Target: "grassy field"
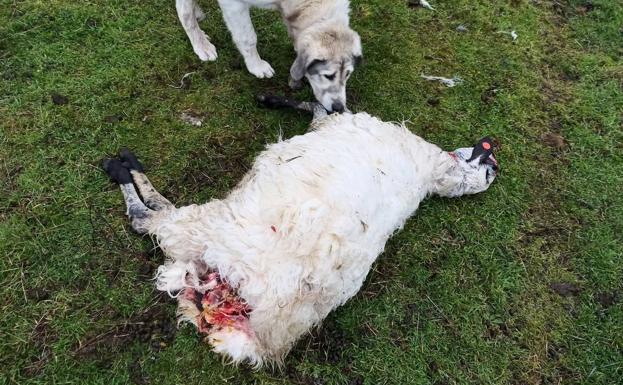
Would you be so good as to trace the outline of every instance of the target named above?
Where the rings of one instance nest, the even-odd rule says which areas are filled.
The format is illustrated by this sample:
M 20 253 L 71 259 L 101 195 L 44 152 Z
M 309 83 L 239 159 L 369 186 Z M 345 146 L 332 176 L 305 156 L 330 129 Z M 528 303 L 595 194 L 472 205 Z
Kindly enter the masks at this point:
M 499 142 L 500 175 L 487 193 L 458 199 L 429 199 L 387 246 L 359 294 L 295 347 L 282 370 L 225 366 L 190 326 L 174 327 L 175 302 L 156 292 L 151 277 L 163 257 L 150 240 L 131 233 L 120 193 L 99 168 L 99 161 L 127 145 L 139 154 L 159 191 L 180 205 L 224 196 L 239 180 L 266 143 L 305 132 L 310 116 L 293 112 L 261 110 L 253 100 L 258 91 L 289 93 L 286 74 L 295 55 L 277 13 L 254 11 L 260 51 L 277 71 L 273 80 L 257 80 L 247 73 L 224 25 L 215 1 L 200 0 L 209 15 L 202 25 L 220 52 L 217 63 L 199 63 L 177 19 L 173 0 L 135 1 L 1 0 L 0 5 L 0 384 L 595 384 L 620 384 L 623 377 L 623 198 L 623 2 L 608 0 L 431 1 L 436 12 L 409 5 L 406 0 L 353 0 L 352 23 L 362 36 L 365 60 L 349 82 L 349 107 L 393 121 L 406 120 L 410 130 L 447 149 L 468 145 L 487 133 Z M 450 89 L 419 78 L 421 74 L 464 78 L 462 85 Z M 199 128 L 179 120 L 184 110 L 203 118 Z M 184 73 L 194 72 L 184 87 L 175 89 Z M 518 31 L 517 42 L 497 31 Z M 309 99 L 312 93 L 306 90 L 292 95 Z

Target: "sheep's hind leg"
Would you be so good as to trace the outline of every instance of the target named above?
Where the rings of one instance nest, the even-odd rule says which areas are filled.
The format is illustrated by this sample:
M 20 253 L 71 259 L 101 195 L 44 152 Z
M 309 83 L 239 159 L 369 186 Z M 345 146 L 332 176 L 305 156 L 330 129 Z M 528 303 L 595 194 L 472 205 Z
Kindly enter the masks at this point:
M 126 213 L 130 219 L 132 227 L 138 234 L 144 234 L 148 232 L 149 226 L 152 218 L 155 212 L 144 205 L 134 187 L 129 170 L 117 159 L 107 159 L 101 165 L 114 182 L 118 183 L 123 194 L 127 209 Z
M 125 148 L 120 151 L 119 155 L 123 165 L 130 171 L 131 177 L 146 205 L 150 208 L 157 211 L 165 209 L 174 208 L 174 205 L 157 191 L 146 176 L 142 165 L 138 160 L 134 153 Z

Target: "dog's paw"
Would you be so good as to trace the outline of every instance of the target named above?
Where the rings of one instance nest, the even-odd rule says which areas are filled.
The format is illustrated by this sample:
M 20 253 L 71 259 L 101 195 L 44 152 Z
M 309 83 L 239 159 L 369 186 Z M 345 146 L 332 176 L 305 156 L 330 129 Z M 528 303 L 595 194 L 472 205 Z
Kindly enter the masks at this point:
M 248 71 L 254 75 L 258 78 L 271 78 L 275 72 L 269 63 L 265 61 L 260 59 L 259 61 L 252 63 L 248 63 L 247 66 Z
M 216 48 L 208 39 L 207 35 L 202 32 L 199 38 L 195 40 L 191 41 L 194 51 L 197 55 L 202 61 L 213 61 L 217 59 L 217 53 Z

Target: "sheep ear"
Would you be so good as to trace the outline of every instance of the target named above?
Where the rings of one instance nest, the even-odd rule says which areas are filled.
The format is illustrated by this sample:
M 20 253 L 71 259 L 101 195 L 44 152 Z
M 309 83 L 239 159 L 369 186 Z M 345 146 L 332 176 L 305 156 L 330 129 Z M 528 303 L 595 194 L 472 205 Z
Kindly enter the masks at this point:
M 302 54 L 298 54 L 298 55 L 291 67 L 290 71 L 290 75 L 292 79 L 298 81 L 302 80 L 304 76 L 306 71 L 306 67 L 307 57 Z

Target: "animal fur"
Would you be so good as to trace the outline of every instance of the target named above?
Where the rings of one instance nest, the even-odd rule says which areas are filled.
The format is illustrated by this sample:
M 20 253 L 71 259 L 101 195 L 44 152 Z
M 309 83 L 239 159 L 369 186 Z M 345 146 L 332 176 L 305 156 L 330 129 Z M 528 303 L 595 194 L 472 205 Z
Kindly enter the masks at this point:
M 250 18 L 250 7 L 275 9 L 280 12 L 287 27 L 289 35 L 293 39 L 297 57 L 290 69 L 290 87 L 301 88 L 303 78 L 307 78 L 318 101 L 329 111 L 343 112 L 346 108 L 346 83 L 354 69 L 355 63 L 363 55 L 359 35 L 349 27 L 349 0 L 218 0 L 226 24 L 239 51 L 243 57 L 248 71 L 259 78 L 270 78 L 275 74 L 270 64 L 261 58 L 257 50 L 257 37 Z M 198 20 L 204 19 L 204 13 L 195 0 L 176 0 L 176 6 L 179 18 L 189 38 L 195 52 L 201 60 L 216 60 L 217 56 L 216 49 L 207 36 L 199 27 Z
M 415 135 L 402 125 L 384 122 L 365 113 L 324 116 L 313 123 L 313 131 L 268 146 L 257 158 L 252 168 L 233 191 L 225 199 L 215 199 L 203 204 L 176 208 L 153 188 L 133 154 L 124 150 L 119 158 L 106 161 L 104 167 L 110 176 L 121 185 L 133 228 L 139 232 L 154 235 L 168 259 L 158 270 L 156 288 L 178 296 L 180 313 L 183 319 L 197 324 L 200 311 L 184 294 L 187 289 L 206 294 L 210 288 L 201 278 L 210 271 L 218 272 L 250 309 L 247 331 L 233 326 L 216 329 L 207 336 L 215 351 L 226 355 L 234 362 L 246 361 L 257 366 L 267 362 L 280 362 L 298 338 L 322 321 L 330 311 L 343 304 L 359 290 L 372 264 L 384 248 L 386 241 L 415 211 L 422 200 L 431 195 L 453 197 L 485 191 L 495 178 L 497 165 L 492 155 L 487 154 L 470 159 L 473 148 L 462 148 L 449 153 Z

